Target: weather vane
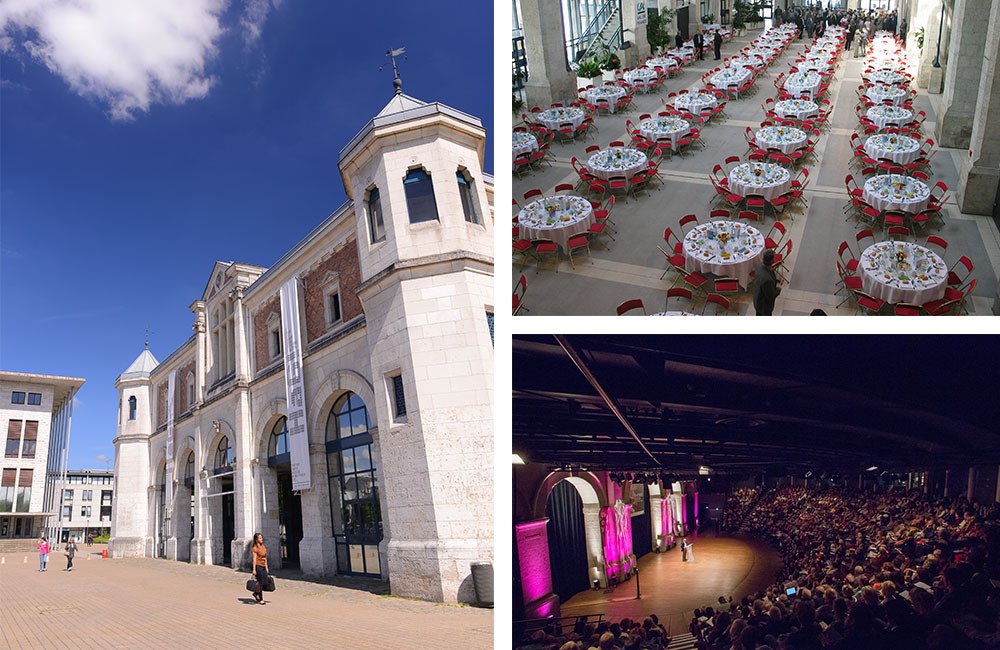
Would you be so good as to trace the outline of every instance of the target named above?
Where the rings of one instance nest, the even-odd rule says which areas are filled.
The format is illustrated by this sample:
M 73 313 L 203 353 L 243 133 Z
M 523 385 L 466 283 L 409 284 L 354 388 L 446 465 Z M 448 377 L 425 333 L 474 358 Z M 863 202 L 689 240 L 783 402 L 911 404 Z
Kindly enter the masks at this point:
M 394 74 L 393 85 L 397 94 L 402 93 L 401 87 L 402 83 L 399 77 L 398 69 L 396 61 L 396 57 L 401 56 L 405 54 L 405 48 L 401 47 L 401 48 L 387 50 L 386 56 L 390 57 Z M 382 66 L 378 69 L 381 71 L 384 66 Z
M 148 351 L 149 345 L 149 335 L 151 331 L 150 328 L 149 324 L 147 322 L 145 329 L 145 349 L 147 349 Z

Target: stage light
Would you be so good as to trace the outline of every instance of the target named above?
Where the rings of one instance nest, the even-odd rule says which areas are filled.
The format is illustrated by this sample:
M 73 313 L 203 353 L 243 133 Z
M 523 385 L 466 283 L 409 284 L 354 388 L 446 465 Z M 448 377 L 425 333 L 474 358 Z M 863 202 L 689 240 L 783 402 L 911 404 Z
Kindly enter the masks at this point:
M 875 471 L 879 468 L 878 467 L 873 465 L 873 466 L 870 467 L 865 470 L 869 472 Z
M 524 465 L 525 461 L 516 453 L 515 453 L 513 454 L 512 455 L 512 464 L 517 465 Z

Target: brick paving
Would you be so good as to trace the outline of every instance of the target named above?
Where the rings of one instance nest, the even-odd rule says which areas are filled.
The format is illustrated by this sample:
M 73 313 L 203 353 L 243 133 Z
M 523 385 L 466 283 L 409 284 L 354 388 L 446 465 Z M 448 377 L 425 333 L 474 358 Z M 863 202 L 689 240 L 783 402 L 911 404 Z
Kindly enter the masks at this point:
M 493 610 L 399 599 L 335 585 L 285 578 L 276 574 L 276 592 L 267 595 L 268 605 L 258 605 L 243 587 L 250 574 L 225 568 L 151 559 L 101 560 L 99 546 L 81 547 L 72 572 L 64 572 L 65 557 L 57 553 L 51 554 L 48 571 L 39 574 L 37 554 L 0 554 L 0 649 L 141 648 L 145 650 L 189 648 L 375 648 L 387 650 L 418 648 L 493 648 Z

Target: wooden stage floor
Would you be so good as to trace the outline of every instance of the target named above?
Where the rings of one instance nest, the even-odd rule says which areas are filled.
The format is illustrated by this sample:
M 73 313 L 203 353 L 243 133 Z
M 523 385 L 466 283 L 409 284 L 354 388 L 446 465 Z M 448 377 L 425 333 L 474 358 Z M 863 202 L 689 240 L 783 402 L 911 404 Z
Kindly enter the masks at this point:
M 710 536 L 692 538 L 694 562 L 682 562 L 679 546 L 660 554 L 650 553 L 639 560 L 639 575 L 641 599 L 636 600 L 636 578 L 632 579 L 610 590 L 593 590 L 579 593 L 561 605 L 561 616 L 604 613 L 606 618 L 615 621 L 625 617 L 642 619 L 652 613 L 656 614 L 672 634 L 686 631 L 695 608 L 718 604 L 718 597 L 732 595 L 736 600 L 761 590 L 772 584 L 781 562 L 779 557 L 769 546 L 757 540 Z

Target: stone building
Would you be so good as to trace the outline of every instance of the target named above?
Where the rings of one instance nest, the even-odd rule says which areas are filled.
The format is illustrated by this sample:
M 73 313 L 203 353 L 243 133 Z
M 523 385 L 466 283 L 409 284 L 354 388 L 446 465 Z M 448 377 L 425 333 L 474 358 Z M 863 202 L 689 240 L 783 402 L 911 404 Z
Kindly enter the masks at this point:
M 66 469 L 70 436 L 73 396 L 86 380 L 80 378 L 0 371 L 0 430 L 6 431 L 4 454 L 0 460 L 0 550 L 14 547 L 4 543 L 18 538 L 30 540 L 44 534 L 51 538 L 57 536 L 59 500 L 55 483 Z
M 387 578 L 395 595 L 448 602 L 473 600 L 470 562 L 493 560 L 493 251 L 492 178 L 482 172 L 486 133 L 479 119 L 444 105 L 416 100 L 398 90 L 391 100 L 339 153 L 339 171 L 349 199 L 269 269 L 236 262 L 216 262 L 203 291 L 191 304 L 194 334 L 160 363 L 146 348 L 116 381 L 120 398 L 116 453 L 116 493 L 110 550 L 113 557 L 145 556 L 246 567 L 252 534 L 262 531 L 276 566 L 298 566 L 306 576 L 345 574 Z

